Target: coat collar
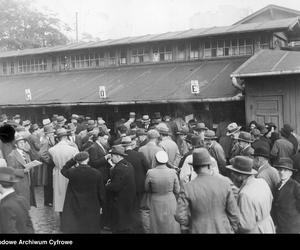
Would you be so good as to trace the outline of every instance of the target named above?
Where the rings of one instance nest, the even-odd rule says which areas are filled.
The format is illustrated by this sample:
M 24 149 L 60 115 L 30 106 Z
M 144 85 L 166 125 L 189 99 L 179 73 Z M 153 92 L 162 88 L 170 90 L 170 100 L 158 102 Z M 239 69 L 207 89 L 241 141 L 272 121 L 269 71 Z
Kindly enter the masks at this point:
M 15 191 L 12 192 L 8 194 L 2 198 L 0 203 L 2 203 L 6 201 L 7 200 L 8 200 L 13 197 L 17 195 Z
M 26 164 L 26 163 L 24 159 L 20 153 L 19 153 L 17 149 L 13 150 L 13 153 L 17 161 L 23 166 L 27 165 Z M 24 153 L 27 158 L 27 154 L 25 151 Z

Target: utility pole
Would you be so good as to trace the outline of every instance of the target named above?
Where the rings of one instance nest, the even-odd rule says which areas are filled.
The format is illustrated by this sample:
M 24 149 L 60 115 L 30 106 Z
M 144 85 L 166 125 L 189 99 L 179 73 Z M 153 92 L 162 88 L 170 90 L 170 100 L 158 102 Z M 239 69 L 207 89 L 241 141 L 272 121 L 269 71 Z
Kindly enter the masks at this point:
M 76 41 L 78 44 L 78 12 L 76 12 Z

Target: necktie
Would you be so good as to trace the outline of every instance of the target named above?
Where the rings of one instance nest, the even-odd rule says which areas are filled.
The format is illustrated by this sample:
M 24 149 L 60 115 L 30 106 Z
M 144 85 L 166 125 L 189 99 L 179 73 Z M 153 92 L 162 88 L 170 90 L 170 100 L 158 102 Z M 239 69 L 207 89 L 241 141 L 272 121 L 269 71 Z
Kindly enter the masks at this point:
M 27 163 L 28 163 L 27 159 L 25 155 L 24 151 L 21 151 L 21 154 L 26 164 Z

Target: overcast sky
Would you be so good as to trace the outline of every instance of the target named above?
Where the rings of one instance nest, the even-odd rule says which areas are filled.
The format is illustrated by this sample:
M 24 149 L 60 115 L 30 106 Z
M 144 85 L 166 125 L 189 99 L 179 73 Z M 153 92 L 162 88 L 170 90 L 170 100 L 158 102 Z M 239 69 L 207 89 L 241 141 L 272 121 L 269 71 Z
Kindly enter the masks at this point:
M 32 0 L 35 6 L 41 10 L 51 10 L 58 14 L 59 18 L 70 26 L 74 30 L 71 34 L 75 39 L 75 13 L 78 12 L 79 26 L 79 38 L 82 33 L 88 33 L 103 40 L 108 39 L 114 39 L 123 37 L 162 33 L 170 31 L 175 31 L 195 28 L 230 25 L 248 15 L 264 7 L 269 4 L 274 4 L 298 10 L 300 10 L 300 0 L 199 0 Z

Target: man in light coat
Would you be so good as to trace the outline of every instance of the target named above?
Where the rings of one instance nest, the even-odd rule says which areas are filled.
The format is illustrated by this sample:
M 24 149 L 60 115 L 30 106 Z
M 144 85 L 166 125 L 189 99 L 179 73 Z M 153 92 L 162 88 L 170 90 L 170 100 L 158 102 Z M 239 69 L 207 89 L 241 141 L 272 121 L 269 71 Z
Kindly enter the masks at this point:
M 79 151 L 78 151 L 77 147 L 71 146 L 68 138 L 68 134 L 66 128 L 59 128 L 56 132 L 57 137 L 59 141 L 56 145 L 49 149 L 49 153 L 53 162 L 55 166 L 53 169 L 53 192 L 54 196 L 53 201 L 54 211 L 62 213 L 68 183 L 68 179 L 61 174 L 61 170 L 68 160 L 75 156 Z
M 275 233 L 275 227 L 272 219 L 270 214 L 272 206 L 273 196 L 268 184 L 264 179 L 260 178 L 254 178 L 257 171 L 253 169 L 253 160 L 246 156 L 235 156 L 232 161 L 232 165 L 225 166 L 230 170 L 231 174 L 230 176 L 234 184 L 240 189 L 238 195 L 237 200 L 240 211 L 240 218 L 239 233 Z

